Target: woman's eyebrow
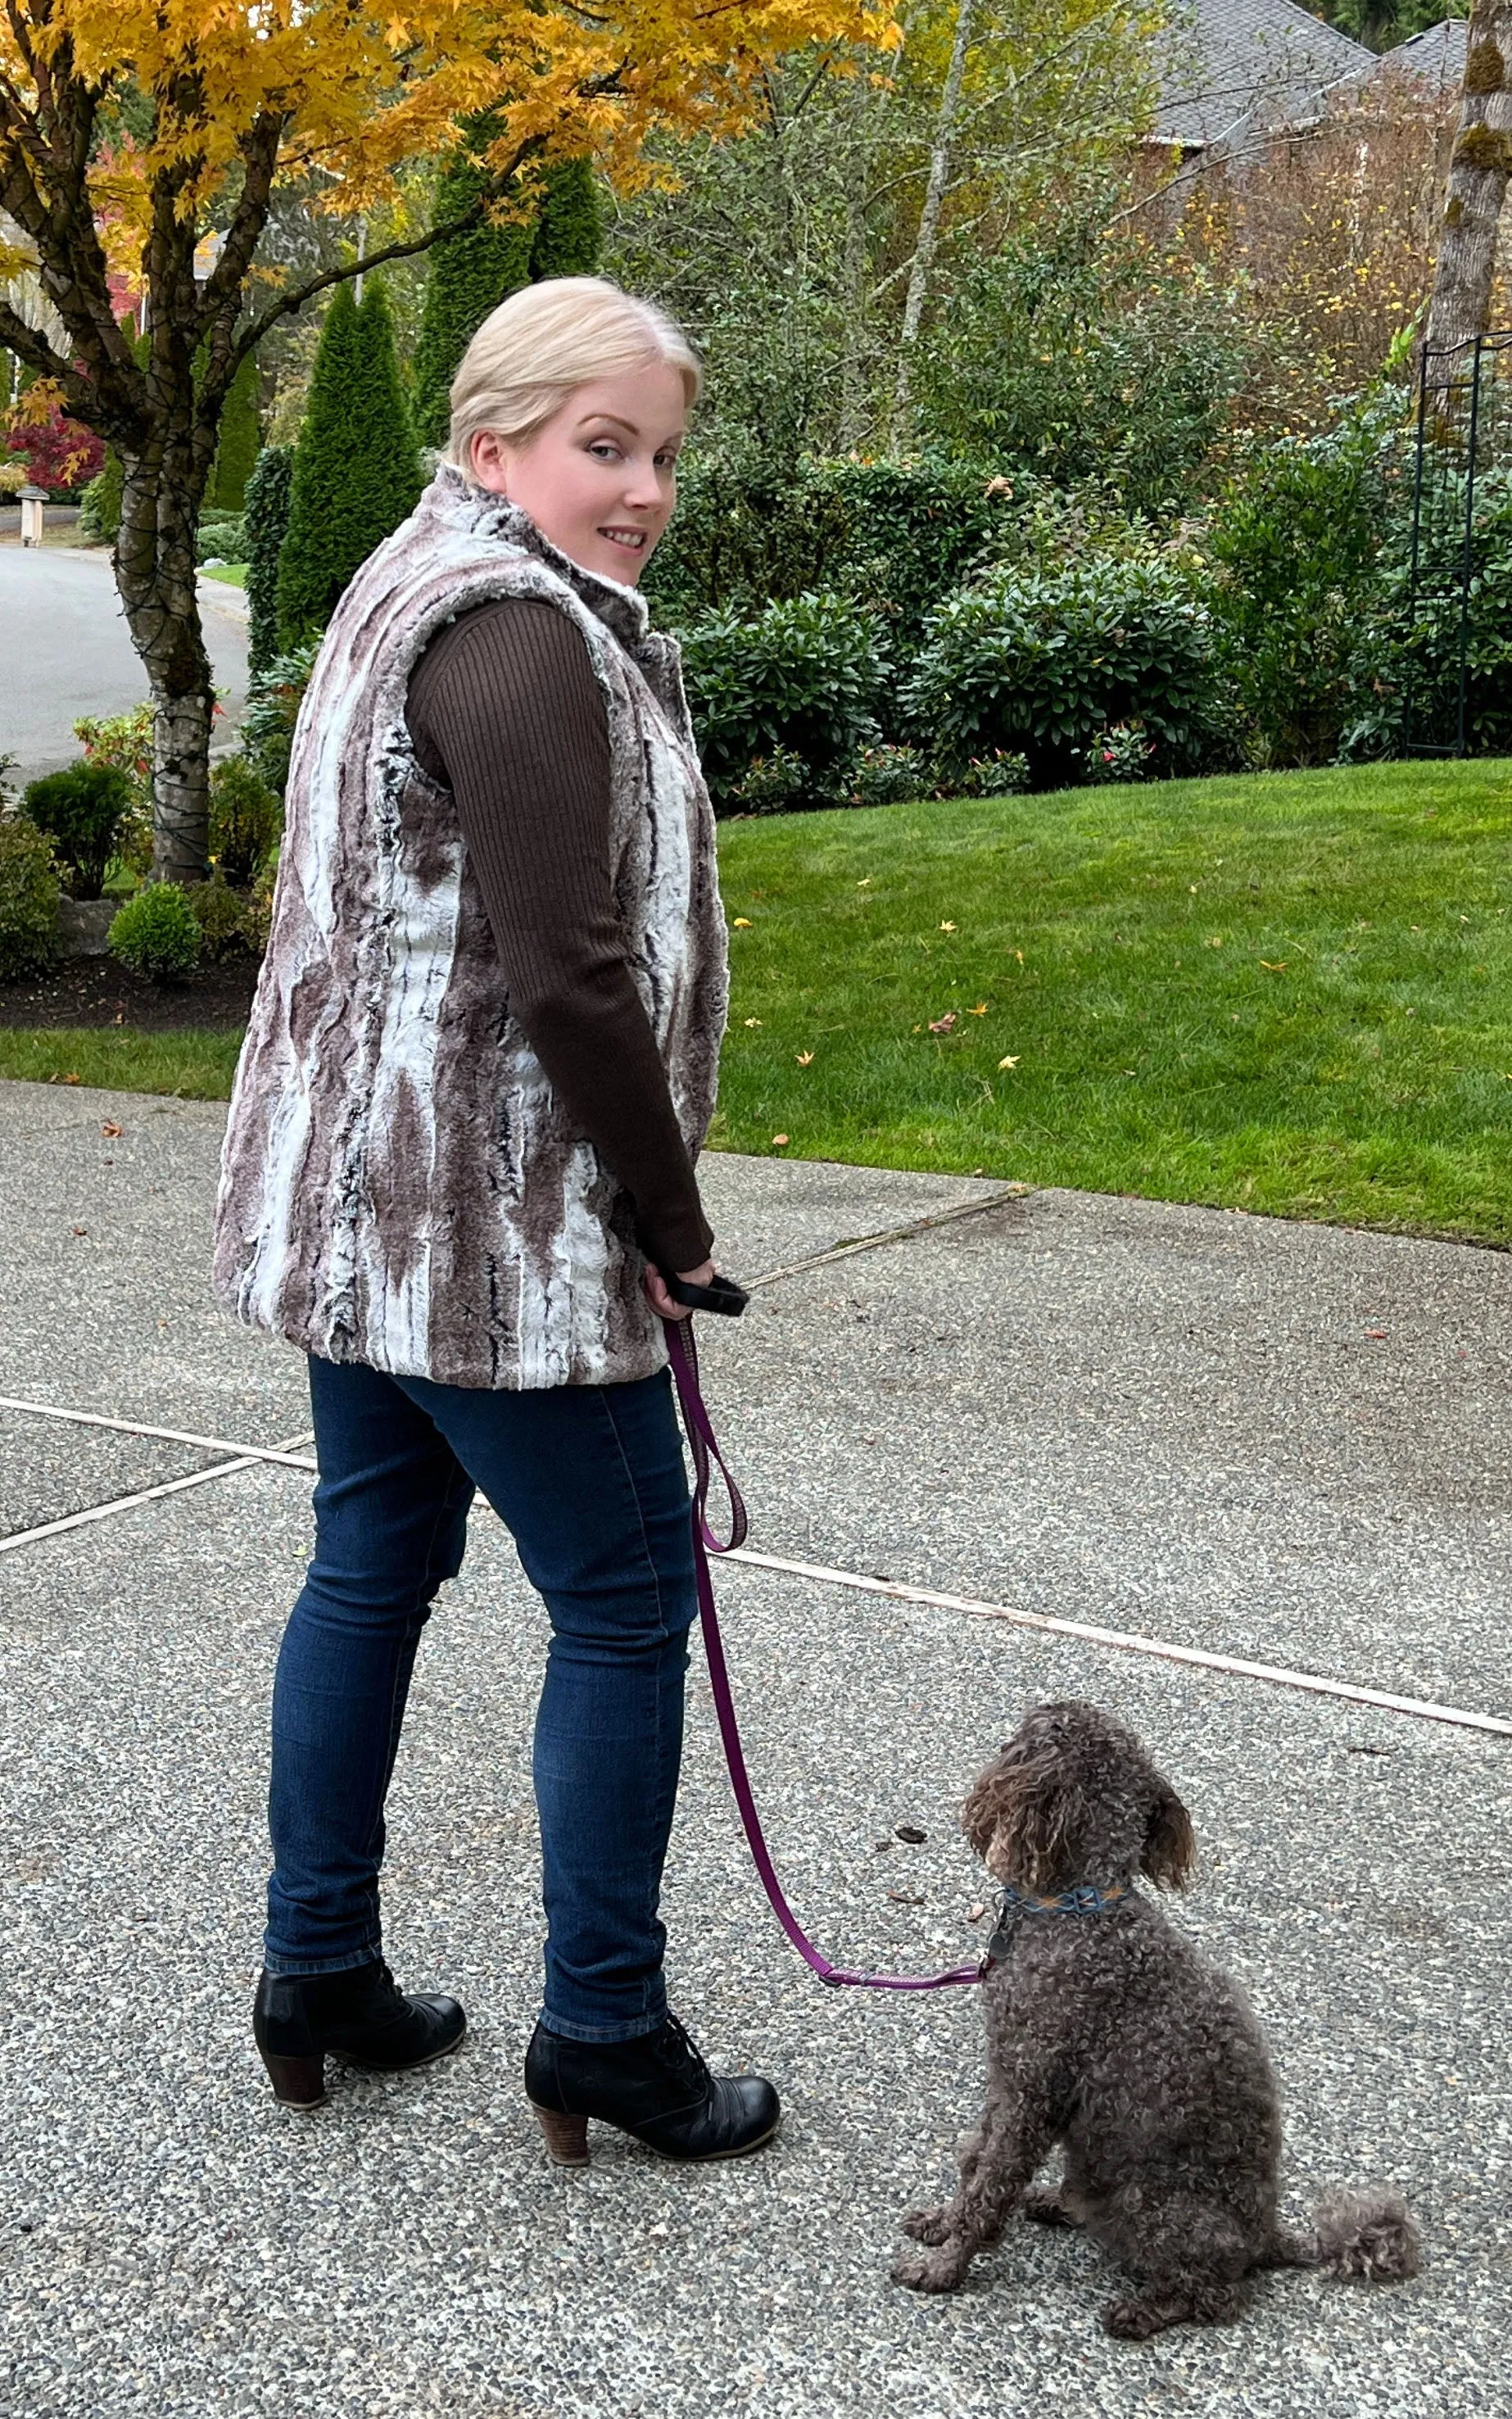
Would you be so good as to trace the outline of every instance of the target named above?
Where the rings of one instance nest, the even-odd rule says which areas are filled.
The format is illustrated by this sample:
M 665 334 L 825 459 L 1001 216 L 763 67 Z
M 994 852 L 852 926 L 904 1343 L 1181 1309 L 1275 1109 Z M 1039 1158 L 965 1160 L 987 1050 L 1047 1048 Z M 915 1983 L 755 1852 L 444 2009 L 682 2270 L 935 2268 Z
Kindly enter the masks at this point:
M 637 424 L 609 413 L 592 413 L 579 423 L 579 432 L 598 424 L 606 424 L 621 429 L 633 439 L 638 438 L 641 432 Z M 686 430 L 678 430 L 663 441 L 668 444 L 682 443 L 686 435 Z

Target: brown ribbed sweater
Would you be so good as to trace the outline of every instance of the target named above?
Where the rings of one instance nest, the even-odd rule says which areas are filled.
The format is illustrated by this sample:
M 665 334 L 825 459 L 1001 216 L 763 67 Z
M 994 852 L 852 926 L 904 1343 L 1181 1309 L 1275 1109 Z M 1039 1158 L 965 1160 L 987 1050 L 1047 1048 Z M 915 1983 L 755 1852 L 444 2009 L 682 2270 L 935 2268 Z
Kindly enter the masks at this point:
M 636 1203 L 638 1236 L 649 1258 L 668 1271 L 696 1268 L 708 1256 L 713 1240 L 651 1025 L 627 964 L 609 875 L 609 747 L 604 702 L 582 638 L 568 618 L 547 603 L 510 598 L 467 612 L 431 642 L 410 677 L 406 717 L 420 763 L 450 789 L 509 988 L 511 1009 L 568 1112 Z

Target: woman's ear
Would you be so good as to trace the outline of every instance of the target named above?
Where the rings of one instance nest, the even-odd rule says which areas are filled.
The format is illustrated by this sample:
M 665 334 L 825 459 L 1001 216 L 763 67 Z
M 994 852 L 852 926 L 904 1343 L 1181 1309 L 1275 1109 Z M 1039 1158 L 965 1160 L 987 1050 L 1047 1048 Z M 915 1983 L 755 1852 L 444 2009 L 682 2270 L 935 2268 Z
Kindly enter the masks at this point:
M 1160 1887 L 1183 1888 L 1190 1878 L 1196 1862 L 1196 1838 L 1190 1816 L 1175 1791 L 1163 1782 L 1162 1793 L 1151 1814 L 1141 1859 L 1141 1871 Z
M 506 450 L 496 431 L 485 429 L 475 433 L 470 442 L 471 474 L 478 485 L 489 493 L 503 497 L 507 495 L 508 459 Z

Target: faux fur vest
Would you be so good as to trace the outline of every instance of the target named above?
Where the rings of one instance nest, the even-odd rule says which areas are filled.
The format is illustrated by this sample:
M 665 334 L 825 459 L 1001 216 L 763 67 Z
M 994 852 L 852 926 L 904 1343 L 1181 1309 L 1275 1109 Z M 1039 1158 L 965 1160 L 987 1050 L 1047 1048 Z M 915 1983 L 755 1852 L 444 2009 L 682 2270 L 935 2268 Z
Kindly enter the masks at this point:
M 725 925 L 717 891 L 712 813 L 694 751 L 674 641 L 651 632 L 640 597 L 568 562 L 517 508 L 477 493 L 443 466 L 409 520 L 365 562 L 345 593 L 322 644 L 295 732 L 285 832 L 268 949 L 233 1093 L 216 1215 L 215 1294 L 242 1318 L 323 1357 L 475 1388 L 522 1389 L 639 1379 L 666 1360 L 660 1328 L 644 1299 L 632 1205 L 557 1098 L 517 1021 L 451 798 L 418 764 L 405 718 L 407 686 L 418 656 L 441 624 L 472 606 L 509 596 L 549 602 L 581 630 L 606 703 L 609 742 L 611 871 L 628 960 L 656 1038 L 684 1135 L 696 1155 L 713 1110 L 727 994 Z

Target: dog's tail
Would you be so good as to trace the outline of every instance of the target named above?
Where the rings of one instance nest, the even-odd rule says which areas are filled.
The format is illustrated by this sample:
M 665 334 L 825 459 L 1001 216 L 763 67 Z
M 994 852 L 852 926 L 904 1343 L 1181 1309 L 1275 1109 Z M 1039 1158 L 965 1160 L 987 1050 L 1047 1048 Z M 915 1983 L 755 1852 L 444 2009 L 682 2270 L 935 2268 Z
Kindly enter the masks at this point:
M 1299 2233 L 1278 2228 L 1266 2265 L 1277 2267 L 1302 2267 L 1325 2270 L 1339 2278 L 1380 2283 L 1396 2283 L 1416 2275 L 1421 2266 L 1421 2232 L 1400 2195 L 1385 2187 L 1373 2185 L 1353 2189 L 1339 2188 L 1323 2196 L 1317 2207 L 1313 2232 Z

